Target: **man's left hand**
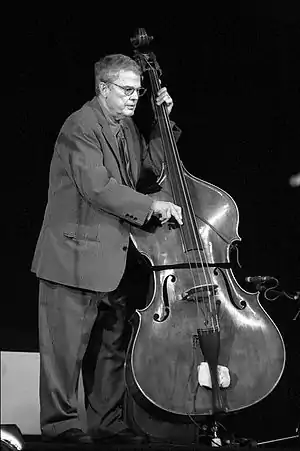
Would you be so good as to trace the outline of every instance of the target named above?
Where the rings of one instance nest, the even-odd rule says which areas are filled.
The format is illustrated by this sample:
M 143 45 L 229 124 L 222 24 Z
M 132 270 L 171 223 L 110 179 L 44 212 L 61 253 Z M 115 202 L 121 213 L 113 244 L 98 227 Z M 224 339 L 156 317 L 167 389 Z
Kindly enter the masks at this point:
M 168 114 L 170 114 L 173 107 L 173 101 L 167 91 L 167 88 L 163 87 L 164 88 L 160 88 L 157 94 L 156 102 L 158 106 L 162 104 L 165 103 L 167 108 Z

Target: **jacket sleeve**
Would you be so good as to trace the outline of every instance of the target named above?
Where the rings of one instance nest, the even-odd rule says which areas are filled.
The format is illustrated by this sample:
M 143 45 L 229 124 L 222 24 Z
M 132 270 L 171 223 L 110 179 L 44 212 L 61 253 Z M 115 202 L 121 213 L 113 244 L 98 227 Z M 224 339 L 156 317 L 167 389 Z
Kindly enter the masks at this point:
M 151 210 L 152 200 L 150 196 L 138 192 L 127 186 L 123 185 L 110 175 L 104 164 L 103 154 L 100 142 L 91 126 L 70 119 L 63 127 L 59 135 L 56 143 L 55 150 L 69 176 L 76 187 L 80 195 L 96 209 L 104 211 L 127 221 L 137 226 L 143 225 Z

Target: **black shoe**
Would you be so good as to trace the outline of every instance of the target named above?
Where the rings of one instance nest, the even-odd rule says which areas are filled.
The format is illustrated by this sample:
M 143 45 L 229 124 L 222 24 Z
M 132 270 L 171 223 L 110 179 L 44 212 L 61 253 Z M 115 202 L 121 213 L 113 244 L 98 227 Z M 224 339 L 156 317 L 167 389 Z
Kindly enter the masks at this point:
M 92 437 L 84 433 L 81 429 L 73 428 L 65 431 L 60 434 L 57 435 L 52 437 L 50 436 L 42 436 L 42 440 L 45 442 L 61 443 L 78 444 L 84 445 L 87 444 L 92 445 L 93 443 Z
M 123 444 L 129 443 L 138 445 L 139 444 L 146 443 L 147 441 L 147 437 L 138 435 L 132 430 L 128 428 L 127 428 L 123 430 L 113 436 L 112 439 L 115 443 L 120 444 L 125 443 Z

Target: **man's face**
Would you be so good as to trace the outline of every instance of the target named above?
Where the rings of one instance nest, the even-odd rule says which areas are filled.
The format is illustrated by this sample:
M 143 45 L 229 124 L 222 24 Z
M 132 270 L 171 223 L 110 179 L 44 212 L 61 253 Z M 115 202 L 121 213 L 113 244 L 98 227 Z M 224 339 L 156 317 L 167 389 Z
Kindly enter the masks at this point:
M 106 100 L 106 104 L 110 112 L 115 116 L 132 116 L 135 111 L 139 96 L 135 89 L 132 93 L 128 95 L 128 88 L 134 88 L 136 89 L 141 87 L 141 80 L 140 76 L 131 71 L 127 71 L 121 70 L 117 79 L 112 82 L 108 82 L 107 85 L 108 88 L 105 100 Z

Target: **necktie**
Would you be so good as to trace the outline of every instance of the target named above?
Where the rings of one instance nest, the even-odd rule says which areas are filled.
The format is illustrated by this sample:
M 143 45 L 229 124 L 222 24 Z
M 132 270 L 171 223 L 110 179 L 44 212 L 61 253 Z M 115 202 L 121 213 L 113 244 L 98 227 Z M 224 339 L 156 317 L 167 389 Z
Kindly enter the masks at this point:
M 127 147 L 127 143 L 122 129 L 120 125 L 120 127 L 116 136 L 117 141 L 122 162 L 123 165 L 126 171 L 126 180 L 125 180 L 127 185 L 133 188 L 135 187 L 132 172 L 130 160 Z

